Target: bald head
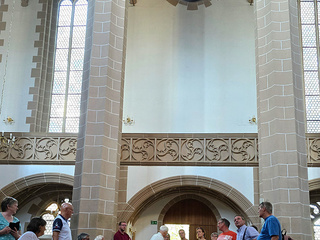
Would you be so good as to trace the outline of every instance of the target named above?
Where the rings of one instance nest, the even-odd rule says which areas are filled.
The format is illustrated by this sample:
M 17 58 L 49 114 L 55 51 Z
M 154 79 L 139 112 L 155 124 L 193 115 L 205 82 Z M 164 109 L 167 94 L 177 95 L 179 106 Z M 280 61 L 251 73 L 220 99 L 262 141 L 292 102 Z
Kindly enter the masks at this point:
M 61 215 L 66 219 L 68 219 L 72 216 L 73 212 L 73 206 L 69 203 L 63 203 L 61 206 Z

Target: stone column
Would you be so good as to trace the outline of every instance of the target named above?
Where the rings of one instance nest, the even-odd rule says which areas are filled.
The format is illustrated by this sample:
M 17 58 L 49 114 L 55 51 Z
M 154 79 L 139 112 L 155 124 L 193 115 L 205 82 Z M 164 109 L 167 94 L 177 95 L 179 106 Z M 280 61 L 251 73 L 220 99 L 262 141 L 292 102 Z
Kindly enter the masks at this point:
M 311 239 L 311 223 L 309 215 L 309 200 L 307 166 L 305 135 L 303 87 L 301 67 L 301 49 L 299 36 L 297 0 L 257 0 L 255 4 L 257 30 L 256 43 L 257 77 L 258 123 L 259 147 L 260 200 L 269 201 L 274 205 L 274 214 L 280 221 L 282 225 L 294 239 Z
M 101 233 L 107 239 L 111 239 L 116 230 L 119 176 L 121 128 L 122 124 L 123 82 L 123 51 L 125 0 L 89 0 L 88 19 L 88 30 L 86 46 L 82 101 L 81 107 L 80 130 L 78 140 L 78 149 L 75 170 L 75 180 L 72 199 L 75 211 L 72 220 L 73 239 L 81 232 L 89 233 L 92 239 Z

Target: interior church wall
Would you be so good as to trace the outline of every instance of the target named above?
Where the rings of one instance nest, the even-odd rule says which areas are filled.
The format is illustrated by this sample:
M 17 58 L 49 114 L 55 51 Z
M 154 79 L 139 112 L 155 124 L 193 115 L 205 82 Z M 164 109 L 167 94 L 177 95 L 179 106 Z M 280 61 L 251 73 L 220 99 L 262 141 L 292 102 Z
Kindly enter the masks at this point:
M 203 4 L 196 11 L 188 11 L 186 6 L 179 4 L 175 7 L 166 1 L 150 0 L 139 0 L 136 6 L 128 8 L 128 28 L 125 81 L 124 108 L 123 117 L 129 116 L 136 121 L 132 126 L 123 126 L 123 133 L 147 133 L 151 132 L 174 133 L 196 132 L 201 133 L 248 133 L 257 132 L 256 125 L 250 125 L 248 121 L 256 112 L 255 42 L 254 29 L 254 7 L 249 5 L 248 1 L 238 0 L 211 1 L 212 6 L 205 8 Z
M 34 199 L 21 208 L 19 208 L 19 210 L 15 216 L 20 220 L 22 232 L 25 232 L 26 224 L 24 224 L 30 222 L 32 215 L 29 213 L 28 212 L 30 208 L 33 204 L 38 204 L 42 201 L 41 200 L 40 198 L 35 198 L 37 199 Z
M 29 88 L 34 86 L 34 80 L 31 76 L 31 71 L 36 65 L 33 61 L 33 56 L 37 56 L 37 49 L 34 47 L 35 41 L 39 39 L 39 33 L 36 33 L 36 26 L 41 23 L 37 16 L 37 12 L 41 10 L 41 4 L 37 3 L 40 1 L 29 1 L 29 5 L 26 7 L 21 7 L 21 1 L 15 0 L 5 0 L 5 5 L 8 5 L 8 11 L 3 12 L 3 17 L 2 21 L 6 23 L 5 30 L 0 31 L 0 39 L 4 39 L 4 45 L 0 47 L 0 55 L 2 55 L 2 61 L 0 61 L 0 94 L 3 88 L 3 82 L 5 78 L 4 93 L 0 123 L 0 128 L 4 131 L 8 131 L 13 132 L 17 131 L 22 132 L 29 132 L 29 125 L 26 124 L 26 117 L 32 113 L 27 108 L 28 101 L 32 100 L 32 95 L 29 94 Z M 7 125 L 2 122 L 6 117 L 11 117 L 16 122 L 12 125 Z M 6 57 L 8 51 L 8 59 Z
M 127 190 L 127 202 L 139 191 L 150 184 L 163 179 L 175 176 L 191 175 L 196 176 L 201 176 L 215 179 L 229 185 L 240 192 L 242 194 L 254 205 L 254 188 L 253 167 L 206 167 L 184 166 L 128 166 Z
M 151 221 L 157 221 L 160 214 L 162 210 L 168 202 L 179 195 L 175 195 L 173 196 L 166 197 L 158 200 L 151 205 L 144 209 L 140 216 L 138 218 L 136 222 L 134 223 L 133 228 L 135 231 L 136 240 L 150 239 L 152 235 L 158 232 L 157 225 L 151 225 Z M 217 209 L 221 217 L 227 218 L 231 223 L 230 228 L 232 231 L 236 231 L 236 228 L 233 223 L 233 218 L 236 213 L 223 203 L 213 198 L 207 197 L 207 198 Z M 195 238 L 192 235 L 190 238 L 191 239 Z
M 309 181 L 314 179 L 318 179 L 320 176 L 320 168 L 318 167 L 309 167 L 308 170 L 308 179 Z
M 0 189 L 1 189 L 5 186 L 21 178 L 29 176 L 36 174 L 49 173 L 66 174 L 72 176 L 74 175 L 74 166 L 66 165 L 62 167 L 63 166 L 55 165 L 1 165 L 1 174 Z

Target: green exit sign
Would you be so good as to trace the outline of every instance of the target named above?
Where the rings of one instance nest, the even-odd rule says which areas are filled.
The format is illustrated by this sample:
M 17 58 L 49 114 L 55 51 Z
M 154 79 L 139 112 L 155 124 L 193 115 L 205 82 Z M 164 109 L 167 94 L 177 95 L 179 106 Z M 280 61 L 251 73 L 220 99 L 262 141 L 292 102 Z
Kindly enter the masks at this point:
M 151 221 L 151 225 L 157 225 L 157 221 Z

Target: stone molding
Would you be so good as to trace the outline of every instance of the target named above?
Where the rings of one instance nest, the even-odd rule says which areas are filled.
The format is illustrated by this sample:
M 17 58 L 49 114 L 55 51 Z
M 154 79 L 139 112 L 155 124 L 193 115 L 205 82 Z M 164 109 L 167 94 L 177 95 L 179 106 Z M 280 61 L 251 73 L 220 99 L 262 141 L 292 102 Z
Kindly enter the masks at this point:
M 255 206 L 237 190 L 226 184 L 215 179 L 199 176 L 180 175 L 163 179 L 148 185 L 133 196 L 127 203 L 128 204 L 118 211 L 118 219 L 134 223 L 137 218 L 145 208 L 149 206 L 158 199 L 175 194 L 179 194 L 183 195 L 192 193 L 203 197 L 210 196 L 223 202 L 236 212 L 249 217 L 254 224 L 259 225 L 260 222 L 257 216 L 257 206 Z
M 197 166 L 258 166 L 257 134 L 122 134 L 121 161 L 121 166 L 138 165 L 146 165 Z M 9 137 L 9 133 L 5 133 L 5 139 L 1 138 L 0 145 L 0 164 L 61 164 L 74 165 L 76 156 L 77 144 L 78 139 L 76 134 L 47 133 L 14 133 L 16 140 L 13 146 L 8 145 L 6 141 Z M 318 134 L 307 134 L 306 140 L 307 144 L 308 163 L 308 167 L 320 167 L 320 139 Z
M 0 6 L 0 34 L 1 32 L 6 30 L 6 22 L 3 21 L 3 17 L 4 13 L 7 13 L 8 11 L 8 6 L 9 8 L 8 4 L 4 4 L 4 0 L 2 5 L 1 3 Z M 2 38 L 0 38 L 0 47 L 3 47 L 4 45 L 5 40 Z M 0 53 L 0 64 L 2 61 L 3 55 L 4 54 Z
M 77 148 L 77 140 L 76 136 L 66 134 L 63 136 L 55 134 L 40 134 L 43 136 L 39 136 L 30 134 L 18 134 L 15 141 L 13 145 L 7 143 L 8 138 L 2 138 L 0 144 L 0 163 L 5 164 L 13 164 L 11 163 L 20 164 L 67 164 L 74 165 L 75 161 L 76 154 Z
M 309 191 L 312 191 L 320 189 L 320 178 L 316 178 L 316 179 L 309 180 Z
M 6 196 L 13 196 L 22 191 L 34 185 L 36 185 L 44 183 L 56 183 L 65 184 L 71 186 L 73 186 L 74 181 L 72 176 L 66 174 L 56 173 L 42 173 L 40 174 L 36 174 L 28 176 L 18 179 L 2 188 L 0 191 L 0 199 L 2 199 Z
M 122 137 L 121 158 L 122 164 L 131 165 L 157 165 L 165 163 L 168 165 L 229 165 L 236 166 L 234 165 L 258 166 L 257 135 L 247 134 L 236 134 L 233 136 L 213 135 L 207 134 L 196 136 L 185 134 L 170 134 L 166 136 L 161 136 L 161 133 L 160 136 L 154 135 L 143 137 L 144 136 L 134 137 Z
M 54 47 L 55 33 L 55 20 L 56 22 L 57 1 L 49 0 L 38 0 L 38 3 L 42 5 L 42 9 L 37 13 L 37 17 L 40 21 L 40 24 L 35 26 L 35 32 L 39 34 L 39 38 L 34 41 L 34 48 L 37 49 L 37 54 L 33 58 L 32 62 L 36 65 L 31 71 L 31 76 L 34 80 L 34 85 L 29 88 L 29 92 L 34 98 L 28 102 L 28 108 L 31 112 L 31 116 L 26 117 L 26 123 L 30 125 L 30 132 L 47 131 L 50 107 L 49 104 L 51 96 L 52 74 L 52 61 L 53 55 L 52 48 Z

